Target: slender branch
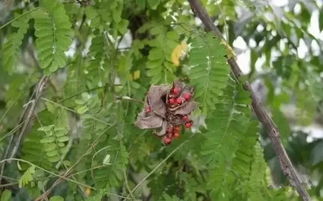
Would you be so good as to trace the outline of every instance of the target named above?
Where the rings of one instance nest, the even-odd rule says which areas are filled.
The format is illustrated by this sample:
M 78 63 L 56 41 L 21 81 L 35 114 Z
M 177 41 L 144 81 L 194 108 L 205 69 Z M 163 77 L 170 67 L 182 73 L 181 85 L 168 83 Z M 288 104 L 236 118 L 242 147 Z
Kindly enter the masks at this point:
M 130 198 L 130 195 L 134 194 L 139 187 L 153 174 L 158 170 L 160 166 L 164 164 L 173 154 L 185 145 L 188 141 L 189 140 L 187 140 L 183 142 L 179 145 L 172 151 L 168 154 L 168 156 L 156 165 L 144 178 L 140 180 L 138 184 L 130 191 L 127 197 L 128 198 Z M 190 136 L 193 137 L 193 136 L 194 135 Z
M 18 185 L 18 182 L 11 182 L 13 183 L 1 184 L 0 183 L 0 188 L 9 187 L 10 186 L 14 186 Z
M 272 142 L 275 153 L 279 159 L 281 168 L 288 179 L 290 183 L 296 190 L 302 199 L 304 201 L 310 201 L 311 199 L 299 176 L 290 160 L 286 151 L 280 139 L 280 133 L 277 127 L 266 110 L 263 104 L 256 96 L 254 91 L 249 83 L 245 81 L 244 85 L 246 90 L 250 92 L 252 100 L 252 107 L 254 112 L 261 123 L 266 130 L 271 141 Z M 214 33 L 218 37 L 224 41 L 222 34 L 210 18 L 206 10 L 201 4 L 199 0 L 188 0 L 192 9 L 196 16 L 200 18 L 204 25 L 206 30 Z M 233 57 L 228 59 L 228 62 L 235 77 L 239 78 L 242 74 L 240 68 Z
M 77 181 L 64 176 L 65 175 L 58 174 L 46 169 L 39 166 L 33 163 L 26 160 L 21 159 L 17 158 L 9 158 L 7 159 L 1 160 L 0 163 L 1 164 L 5 163 L 9 161 L 16 161 L 20 162 L 25 163 L 31 166 L 34 166 L 39 169 L 51 175 L 61 178 L 63 180 L 65 180 L 76 184 L 84 187 L 89 188 L 93 190 L 97 190 L 95 188 L 83 183 Z
M 20 119 L 18 125 L 18 126 L 22 126 L 14 132 L 10 139 L 5 152 L 3 156 L 2 155 L 2 159 L 10 158 L 14 158 L 20 146 L 22 139 L 25 135 L 32 124 L 35 111 L 35 110 L 42 95 L 46 85 L 48 81 L 48 77 L 46 76 L 42 76 L 42 77 L 38 82 L 28 102 L 24 105 L 24 109 L 20 117 Z M 3 173 L 5 168 L 6 162 L 1 165 L 0 178 L 0 184 L 1 182 Z
M 78 114 L 78 112 L 70 108 L 56 102 L 50 100 L 46 98 L 40 98 L 45 101 L 53 104 L 61 108 L 66 110 L 67 111 L 77 114 Z M 92 119 L 103 124 L 104 124 L 108 126 L 112 126 L 112 124 L 96 117 L 90 114 L 86 114 L 88 118 Z

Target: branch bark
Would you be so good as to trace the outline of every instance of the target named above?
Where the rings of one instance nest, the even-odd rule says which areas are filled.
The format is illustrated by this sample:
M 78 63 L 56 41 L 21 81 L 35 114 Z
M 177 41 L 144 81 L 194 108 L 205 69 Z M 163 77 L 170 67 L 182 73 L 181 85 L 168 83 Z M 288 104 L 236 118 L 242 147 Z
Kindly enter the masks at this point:
M 24 105 L 24 109 L 20 117 L 18 125 L 22 125 L 11 137 L 9 141 L 5 152 L 1 159 L 4 159 L 9 158 L 13 158 L 16 154 L 20 146 L 22 140 L 25 135 L 31 126 L 33 122 L 34 113 L 37 106 L 42 95 L 49 78 L 47 76 L 43 76 L 38 82 L 28 102 Z M 6 162 L 1 165 L 0 178 L 0 183 L 1 183 L 6 163 Z
M 304 201 L 310 201 L 311 199 L 299 176 L 290 160 L 286 151 L 280 139 L 280 133 L 277 127 L 266 110 L 263 104 L 256 96 L 254 91 L 251 87 L 250 82 L 245 82 L 244 85 L 246 90 L 250 92 L 252 100 L 252 107 L 254 112 L 258 119 L 266 130 L 273 146 L 275 153 L 279 159 L 280 166 L 284 173 L 287 177 L 290 183 L 296 190 L 302 199 Z M 222 34 L 219 30 L 214 24 L 204 7 L 201 4 L 199 0 L 188 0 L 190 4 L 192 10 L 195 15 L 200 18 L 205 27 L 206 31 L 213 32 L 216 36 L 222 40 L 224 40 Z M 235 77 L 239 78 L 242 74 L 240 68 L 233 57 L 232 57 L 227 60 Z

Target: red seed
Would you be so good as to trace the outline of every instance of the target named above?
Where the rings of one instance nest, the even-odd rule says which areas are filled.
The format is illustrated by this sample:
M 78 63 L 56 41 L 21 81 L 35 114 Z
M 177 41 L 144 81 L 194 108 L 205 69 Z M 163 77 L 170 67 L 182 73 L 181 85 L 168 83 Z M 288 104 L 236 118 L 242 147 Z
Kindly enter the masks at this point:
M 178 104 L 182 104 L 184 101 L 182 97 L 180 97 L 176 99 L 176 103 Z
M 182 95 L 185 100 L 189 101 L 191 99 L 192 95 L 191 93 L 183 93 L 183 95 Z
M 178 138 L 180 135 L 180 133 L 176 132 L 173 134 L 173 138 Z
M 191 128 L 192 126 L 192 122 L 190 121 L 191 122 L 186 122 L 185 125 L 186 128 Z
M 181 118 L 185 121 L 189 121 L 189 119 L 188 115 L 185 115 Z
M 174 128 L 174 132 L 179 132 L 181 129 L 181 127 L 179 126 L 175 126 Z
M 170 144 L 172 140 L 172 139 L 168 137 L 164 137 L 163 139 L 163 143 L 166 144 Z
M 170 102 L 168 103 L 172 105 L 176 103 L 176 99 L 175 98 L 171 98 L 167 101 Z
M 178 95 L 180 94 L 181 90 L 182 89 L 178 87 L 174 87 L 172 90 L 172 93 L 177 96 Z
M 167 132 L 166 135 L 166 137 L 171 139 L 173 135 L 173 133 L 171 132 Z

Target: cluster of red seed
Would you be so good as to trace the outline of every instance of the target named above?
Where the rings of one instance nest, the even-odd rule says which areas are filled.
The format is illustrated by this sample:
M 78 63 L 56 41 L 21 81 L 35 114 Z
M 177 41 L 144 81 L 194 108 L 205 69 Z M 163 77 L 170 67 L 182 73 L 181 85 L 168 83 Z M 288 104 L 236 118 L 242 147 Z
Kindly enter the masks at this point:
M 188 115 L 176 115 L 176 119 L 180 119 L 180 124 L 176 125 L 169 124 L 169 125 L 167 129 L 166 134 L 162 139 L 164 144 L 169 144 L 171 143 L 173 139 L 180 137 L 181 125 L 183 125 L 187 128 L 191 128 L 193 124 L 193 123 L 192 119 L 191 121 Z M 189 91 L 183 92 L 182 93 L 183 89 L 177 86 L 173 86 L 173 87 L 168 95 L 166 102 L 167 106 L 171 109 L 179 106 L 186 102 L 191 100 L 192 96 L 192 95 Z

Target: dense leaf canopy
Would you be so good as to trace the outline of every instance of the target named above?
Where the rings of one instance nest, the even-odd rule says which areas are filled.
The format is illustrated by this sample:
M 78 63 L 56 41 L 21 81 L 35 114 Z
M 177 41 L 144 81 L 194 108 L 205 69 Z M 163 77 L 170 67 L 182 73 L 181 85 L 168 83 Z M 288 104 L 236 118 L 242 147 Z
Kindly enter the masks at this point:
M 322 138 L 323 64 L 323 2 L 318 0 L 287 0 L 282 3 L 276 1 L 236 0 L 202 0 L 203 4 L 222 33 L 225 41 L 205 32 L 203 25 L 194 15 L 186 0 L 9 0 L 0 2 L 0 120 L 1 185 L 0 200 L 48 200 L 52 201 L 73 200 L 99 201 L 104 200 L 200 201 L 204 200 L 229 201 L 268 201 L 299 200 L 298 194 L 290 185 L 280 169 L 279 162 L 266 133 L 252 111 L 250 95 L 240 81 L 248 80 L 264 103 L 281 132 L 283 143 L 313 200 L 323 200 L 323 142 Z M 142 109 L 144 98 L 150 86 L 154 84 L 170 84 L 177 79 L 194 87 L 194 100 L 198 103 L 198 107 L 191 116 L 194 122 L 193 129 L 184 129 L 180 137 L 166 147 L 150 130 L 140 130 L 133 125 L 138 114 Z M 227 59 L 234 57 L 242 64 L 244 75 L 238 80 L 231 72 Z

